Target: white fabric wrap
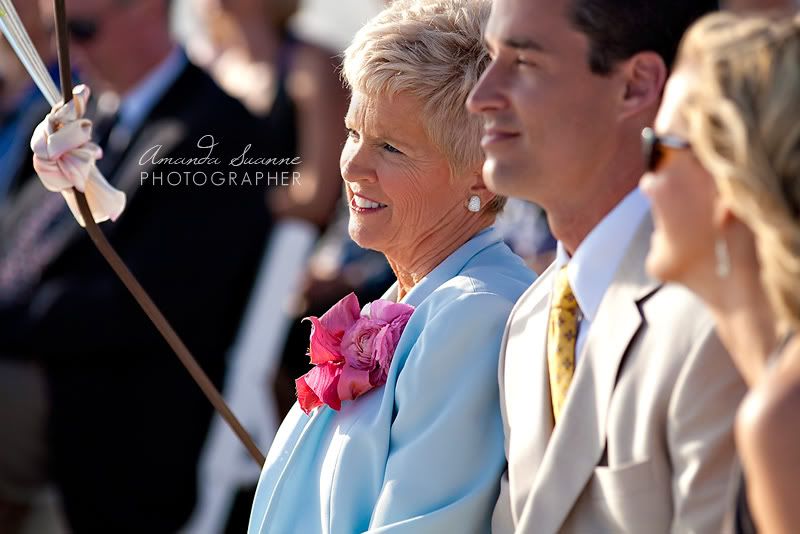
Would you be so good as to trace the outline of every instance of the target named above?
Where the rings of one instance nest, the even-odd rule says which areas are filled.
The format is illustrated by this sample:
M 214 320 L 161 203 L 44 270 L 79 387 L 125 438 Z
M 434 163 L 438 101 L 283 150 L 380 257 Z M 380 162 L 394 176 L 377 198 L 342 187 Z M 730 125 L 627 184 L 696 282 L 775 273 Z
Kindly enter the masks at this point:
M 50 191 L 61 192 L 73 214 L 81 226 L 86 226 L 80 212 L 72 188 L 84 193 L 94 219 L 97 223 L 109 220 L 115 221 L 123 211 L 126 201 L 125 194 L 111 186 L 96 168 L 95 161 L 102 158 L 103 153 L 100 147 L 91 141 L 92 122 L 84 117 L 90 94 L 89 88 L 83 84 L 73 89 L 73 98 L 69 103 L 56 105 L 35 130 L 31 142 L 33 153 L 33 165 L 44 186 Z

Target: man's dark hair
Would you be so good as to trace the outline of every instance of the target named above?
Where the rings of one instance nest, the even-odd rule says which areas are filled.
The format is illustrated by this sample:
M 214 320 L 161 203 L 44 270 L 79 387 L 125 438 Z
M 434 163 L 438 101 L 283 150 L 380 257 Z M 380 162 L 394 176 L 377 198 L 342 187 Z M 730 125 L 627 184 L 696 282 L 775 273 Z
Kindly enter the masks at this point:
M 601 75 L 609 74 L 617 63 L 643 51 L 653 51 L 660 55 L 668 68 L 672 67 L 682 35 L 692 23 L 703 15 L 718 8 L 719 2 L 715 0 L 569 0 L 569 17 L 576 29 L 586 35 L 590 41 L 589 65 L 592 72 Z

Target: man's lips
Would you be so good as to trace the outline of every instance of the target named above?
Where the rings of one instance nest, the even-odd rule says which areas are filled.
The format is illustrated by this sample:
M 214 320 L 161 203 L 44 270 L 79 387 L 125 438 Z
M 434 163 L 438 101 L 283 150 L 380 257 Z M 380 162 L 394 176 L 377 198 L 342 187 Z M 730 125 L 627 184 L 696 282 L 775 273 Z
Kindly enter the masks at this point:
M 484 130 L 484 136 L 482 137 L 481 144 L 483 148 L 519 137 L 518 133 L 513 131 L 494 128 L 489 128 Z

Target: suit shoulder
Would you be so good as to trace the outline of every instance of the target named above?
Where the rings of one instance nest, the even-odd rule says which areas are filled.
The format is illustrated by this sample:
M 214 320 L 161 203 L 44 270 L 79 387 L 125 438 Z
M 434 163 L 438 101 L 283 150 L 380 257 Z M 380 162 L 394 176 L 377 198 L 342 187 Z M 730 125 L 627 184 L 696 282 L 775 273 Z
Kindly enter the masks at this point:
M 646 319 L 652 324 L 668 324 L 674 335 L 682 334 L 690 339 L 705 338 L 714 330 L 714 320 L 705 304 L 693 293 L 684 287 L 677 284 L 670 283 L 663 286 L 641 306 Z
M 516 321 L 525 320 L 542 302 L 547 300 L 552 287 L 554 269 L 552 264 L 528 286 L 518 299 L 513 309 L 510 317 L 510 321 Z

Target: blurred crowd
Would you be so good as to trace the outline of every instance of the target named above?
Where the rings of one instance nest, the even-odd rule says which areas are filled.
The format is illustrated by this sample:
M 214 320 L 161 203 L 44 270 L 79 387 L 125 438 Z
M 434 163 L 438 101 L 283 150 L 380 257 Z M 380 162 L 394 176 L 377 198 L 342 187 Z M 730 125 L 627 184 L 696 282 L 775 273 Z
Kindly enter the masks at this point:
M 295 400 L 295 379 L 308 370 L 308 315 L 320 315 L 352 290 L 363 303 L 379 298 L 395 278 L 383 255 L 357 246 L 348 235 L 339 164 L 349 95 L 340 78 L 341 53 L 359 27 L 385 6 L 381 0 L 67 0 L 68 22 L 75 78 L 92 88 L 93 136 L 105 155 L 97 164 L 110 183 L 128 194 L 129 206 L 119 223 L 101 225 L 109 240 L 154 299 L 265 452 L 279 423 Z M 29 139 L 49 108 L 5 41 L 0 42 L 0 534 L 55 532 L 244 532 L 259 472 L 157 332 L 72 219 L 60 196 L 44 191 L 32 168 Z M 201 157 L 200 136 L 213 136 L 217 161 L 203 172 L 299 173 L 299 184 L 278 188 L 267 183 L 218 188 L 167 184 L 167 174 L 186 172 L 186 165 L 142 161 L 142 155 L 157 145 L 159 158 Z M 557 249 L 542 208 L 511 198 L 496 225 L 506 242 L 539 274 L 554 260 Z M 50 72 L 57 74 L 50 1 L 17 0 L 13 2 Z M 300 164 L 227 164 L 249 146 L 251 157 L 299 158 Z M 729 0 L 728 8 L 742 10 L 786 5 L 779 0 Z
M 339 165 L 348 95 L 338 72 L 341 54 L 358 28 L 384 6 L 380 0 L 317 1 L 279 0 L 142 0 L 70 0 L 67 5 L 74 78 L 92 88 L 93 137 L 105 153 L 98 166 L 112 185 L 126 192 L 130 202 L 123 222 L 102 226 L 113 245 L 163 311 L 264 450 L 295 398 L 294 379 L 306 371 L 309 327 L 300 318 L 321 313 L 354 289 L 364 303 L 380 296 L 394 278 L 383 256 L 356 246 L 349 238 Z M 47 195 L 35 178 L 28 146 L 33 130 L 50 108 L 5 41 L 0 42 L 0 420 L 0 532 L 102 531 L 105 525 L 122 523 L 129 532 L 171 532 L 183 528 L 194 532 L 241 531 L 259 472 L 223 424 L 211 422 L 212 409 L 153 327 L 68 215 L 58 195 Z M 249 157 L 299 157 L 300 164 L 289 169 L 301 177 L 292 187 L 237 187 L 218 189 L 165 186 L 153 178 L 187 170 L 179 165 L 142 165 L 140 159 L 151 147 L 160 146 L 158 157 L 199 157 L 199 136 L 214 135 L 216 156 L 227 163 L 250 144 Z M 541 268 L 551 261 L 554 245 L 541 210 L 520 200 L 509 207 L 504 233 L 519 252 Z M 50 2 L 13 2 L 42 58 L 57 78 Z M 254 172 L 285 172 L 287 168 L 250 168 Z M 231 172 L 223 163 L 205 172 Z

